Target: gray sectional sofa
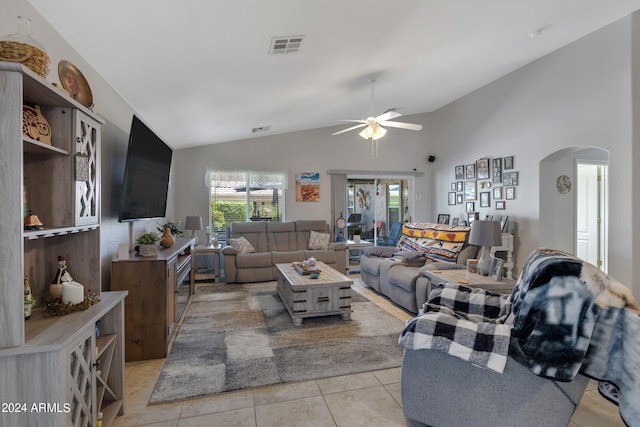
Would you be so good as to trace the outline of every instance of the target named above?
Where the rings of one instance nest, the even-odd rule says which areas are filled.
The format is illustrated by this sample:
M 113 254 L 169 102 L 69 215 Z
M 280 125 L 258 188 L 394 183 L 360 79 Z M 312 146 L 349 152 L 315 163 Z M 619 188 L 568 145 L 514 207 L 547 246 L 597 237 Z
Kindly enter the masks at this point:
M 375 247 L 365 248 L 360 259 L 360 267 L 361 277 L 364 283 L 414 314 L 417 313 L 427 299 L 430 279 L 420 273 L 425 269 L 466 269 L 466 260 L 477 255 L 478 247 L 467 244 L 467 237 L 458 242 L 446 242 L 438 233 L 445 235 L 452 232 L 468 234 L 471 228 L 428 223 L 412 223 L 403 225 L 403 233 L 397 247 Z M 443 245 L 450 245 L 449 249 L 443 255 L 442 250 Z
M 310 238 L 313 231 L 315 235 L 330 235 L 328 224 L 323 220 L 299 220 L 285 223 L 263 222 L 232 223 L 228 231 L 227 240 L 228 245 L 221 250 L 223 258 L 226 283 L 244 283 L 277 280 L 277 275 L 275 265 L 279 263 L 288 263 L 303 260 L 314 257 L 340 272 L 346 272 L 346 247 L 344 243 L 336 242 L 329 242 L 326 249 L 310 249 Z M 229 244 L 234 238 L 237 242 L 241 237 L 247 240 L 251 247 L 248 251 L 243 251 Z

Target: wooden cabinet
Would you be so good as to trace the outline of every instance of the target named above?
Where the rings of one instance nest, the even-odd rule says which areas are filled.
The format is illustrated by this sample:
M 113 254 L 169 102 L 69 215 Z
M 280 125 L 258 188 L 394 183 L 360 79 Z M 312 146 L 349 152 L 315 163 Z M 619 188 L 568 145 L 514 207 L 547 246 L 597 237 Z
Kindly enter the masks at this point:
M 176 243 L 170 248 L 161 248 L 157 256 L 145 257 L 131 253 L 128 260 L 113 260 L 111 290 L 126 290 L 130 293 L 126 303 L 125 313 L 126 361 L 133 361 L 162 358 L 167 355 L 169 344 L 176 327 L 194 291 L 194 239 L 176 239 Z
M 10 410 L 0 412 L 0 425 L 13 426 L 21 425 L 54 427 L 81 426 L 94 426 L 98 411 L 103 413 L 103 426 L 109 426 L 114 418 L 124 412 L 124 340 L 123 333 L 125 292 L 103 292 L 100 297 L 101 301 L 84 311 L 49 319 L 42 315 L 42 309 L 35 310 L 31 318 L 26 324 L 26 345 L 0 350 L 0 402 L 13 404 Z M 99 320 L 102 332 L 96 339 L 96 324 Z
M 103 119 L 19 63 L 0 62 L 0 169 L 2 176 L 0 183 L 0 257 L 2 264 L 0 271 L 0 383 L 0 402 L 26 405 L 27 412 L 0 413 L 0 425 L 66 426 L 71 425 L 94 425 L 98 411 L 105 412 L 105 427 L 118 414 L 123 414 L 124 374 L 124 293 L 101 293 L 101 302 L 84 311 L 60 317 L 46 318 L 42 316 L 42 308 L 36 308 L 30 320 L 24 321 L 23 286 L 24 275 L 29 276 L 33 294 L 40 306 L 49 295 L 49 285 L 57 268 L 58 255 L 64 256 L 74 279 L 85 286 L 85 291 L 101 292 L 100 245 L 100 148 Z M 38 106 L 49 126 L 38 124 L 51 135 L 50 144 L 24 135 L 23 105 Z M 23 231 L 23 222 L 26 211 L 33 211 L 45 226 L 40 230 Z M 109 325 L 106 329 L 113 336 L 107 341 L 95 338 L 95 324 L 98 320 Z M 95 363 L 108 360 L 109 369 L 100 372 L 104 377 L 97 378 Z

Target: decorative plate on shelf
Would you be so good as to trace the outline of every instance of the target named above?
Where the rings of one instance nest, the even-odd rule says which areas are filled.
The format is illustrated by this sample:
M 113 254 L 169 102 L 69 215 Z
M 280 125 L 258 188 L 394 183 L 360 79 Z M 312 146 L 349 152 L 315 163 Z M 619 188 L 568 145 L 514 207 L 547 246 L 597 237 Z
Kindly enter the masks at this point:
M 559 193 L 564 194 L 568 193 L 571 189 L 571 181 L 569 176 L 566 175 L 562 175 L 557 178 L 556 184 L 557 190 Z
M 90 87 L 86 79 L 76 66 L 66 60 L 61 60 L 58 65 L 58 73 L 60 81 L 64 89 L 68 91 L 71 97 L 76 100 L 81 104 L 88 108 L 93 108 L 93 99 Z

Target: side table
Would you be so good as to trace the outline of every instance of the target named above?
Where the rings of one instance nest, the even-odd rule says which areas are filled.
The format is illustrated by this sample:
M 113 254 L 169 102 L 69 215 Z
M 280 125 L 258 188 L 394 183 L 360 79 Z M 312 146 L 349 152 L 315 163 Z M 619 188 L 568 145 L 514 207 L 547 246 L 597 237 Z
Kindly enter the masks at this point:
M 194 256 L 197 258 L 199 256 L 213 256 L 214 261 L 213 266 L 213 270 L 210 270 L 205 273 L 196 272 L 195 278 L 198 282 L 198 280 L 209 280 L 213 279 L 216 284 L 220 281 L 220 271 L 221 267 L 220 262 L 220 255 L 221 245 L 196 245 L 195 248 L 195 252 Z
M 496 281 L 487 276 L 483 276 L 476 273 L 471 273 L 464 269 L 457 270 L 423 270 L 422 274 L 428 276 L 430 280 L 429 287 L 427 291 L 427 296 L 429 295 L 433 287 L 443 283 L 456 283 L 473 288 L 480 288 L 497 293 L 510 294 L 515 284 L 515 280 L 504 278 L 500 281 Z
M 351 270 L 350 266 L 350 251 L 353 250 L 361 252 L 364 247 L 374 246 L 373 242 L 362 240 L 358 242 L 351 240 L 345 240 L 346 250 L 345 249 L 346 256 L 346 269 L 347 273 L 360 273 L 359 265 Z M 359 261 L 359 255 L 358 258 Z

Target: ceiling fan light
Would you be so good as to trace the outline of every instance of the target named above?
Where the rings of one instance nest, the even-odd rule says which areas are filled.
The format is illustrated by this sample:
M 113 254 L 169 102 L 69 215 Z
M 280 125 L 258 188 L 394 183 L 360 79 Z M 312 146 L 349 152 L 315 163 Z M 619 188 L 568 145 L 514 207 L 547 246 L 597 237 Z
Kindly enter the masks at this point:
M 373 123 L 364 128 L 359 134 L 362 138 L 367 139 L 371 139 L 376 140 L 382 138 L 388 131 L 377 123 Z

